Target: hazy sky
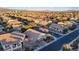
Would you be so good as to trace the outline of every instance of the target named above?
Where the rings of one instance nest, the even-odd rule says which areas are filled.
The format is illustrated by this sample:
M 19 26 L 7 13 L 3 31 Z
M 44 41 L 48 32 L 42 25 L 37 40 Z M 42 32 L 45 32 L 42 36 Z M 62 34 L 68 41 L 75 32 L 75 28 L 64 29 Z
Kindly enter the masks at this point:
M 70 7 L 73 6 L 71 7 L 78 6 L 79 8 L 79 0 L 0 0 L 0 7 L 53 7 L 57 6 L 55 7 L 63 6 L 61 7 L 65 6 L 67 7 L 70 6 Z
M 6 8 L 12 9 L 25 10 L 58 10 L 56 11 L 60 10 L 58 11 L 62 10 L 60 11 L 65 10 L 79 10 L 79 7 L 8 7 Z
M 73 2 L 77 1 L 78 0 L 73 1 L 75 0 L 0 0 L 0 2 L 5 2 L 5 1 L 9 2 L 13 1 L 11 2 L 24 2 L 22 1 L 27 2 L 36 2 L 34 1 L 39 2 L 46 2 L 44 1 L 49 2 L 58 2 L 56 1 L 60 2 L 58 1 L 70 2 L 68 1 Z

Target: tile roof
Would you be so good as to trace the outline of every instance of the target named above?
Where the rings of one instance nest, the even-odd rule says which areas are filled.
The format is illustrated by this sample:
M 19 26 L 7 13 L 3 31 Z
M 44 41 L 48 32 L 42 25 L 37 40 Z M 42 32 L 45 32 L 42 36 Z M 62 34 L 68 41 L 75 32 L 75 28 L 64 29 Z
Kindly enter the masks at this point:
M 0 35 L 0 40 L 4 40 L 8 42 L 11 42 L 12 40 L 12 42 L 17 40 L 13 38 L 12 38 L 10 33 L 6 33 L 8 34 L 4 34 Z
M 0 40 L 5 40 L 7 42 L 14 42 L 18 40 L 23 40 L 25 38 L 25 34 L 20 33 L 16 32 L 11 32 L 13 33 L 8 33 L 0 35 Z
M 17 25 L 22 23 L 16 20 L 10 20 L 7 22 L 13 25 Z
M 40 21 L 39 24 L 42 25 L 47 25 L 49 23 L 46 21 Z
M 40 35 L 45 35 L 45 34 L 38 31 L 32 29 L 28 29 L 25 33 L 26 35 L 35 40 L 39 38 Z

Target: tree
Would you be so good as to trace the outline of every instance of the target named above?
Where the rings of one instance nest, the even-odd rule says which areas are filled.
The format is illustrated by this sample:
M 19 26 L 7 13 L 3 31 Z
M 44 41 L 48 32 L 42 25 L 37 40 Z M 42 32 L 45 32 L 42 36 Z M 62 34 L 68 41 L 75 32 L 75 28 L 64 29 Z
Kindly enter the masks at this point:
M 71 51 L 72 49 L 71 45 L 66 43 L 64 44 L 63 45 L 63 51 Z
M 66 34 L 68 32 L 68 28 L 64 28 L 63 30 L 63 34 Z
M 54 40 L 54 38 L 49 34 L 48 33 L 46 39 L 42 39 L 46 42 L 51 42 L 49 41 Z
M 25 27 L 24 29 L 23 27 L 21 30 L 22 33 L 26 31 Z
M 68 28 L 71 30 L 73 30 L 78 26 L 74 24 Z
M 10 25 L 8 25 L 2 30 L 6 32 L 10 32 L 14 31 L 13 27 Z
M 8 25 L 5 21 L 4 23 L 3 21 L 2 26 L 6 27 Z

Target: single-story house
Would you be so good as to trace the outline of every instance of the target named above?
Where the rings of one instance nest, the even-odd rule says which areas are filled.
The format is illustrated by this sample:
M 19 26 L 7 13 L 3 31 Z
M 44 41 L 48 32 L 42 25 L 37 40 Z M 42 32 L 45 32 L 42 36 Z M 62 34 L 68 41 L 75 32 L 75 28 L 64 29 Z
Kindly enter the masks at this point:
M 63 32 L 64 27 L 63 26 L 58 24 L 53 23 L 49 26 L 49 30 L 58 31 L 59 32 Z
M 53 39 L 54 38 L 50 39 L 50 37 L 48 40 L 48 36 L 50 36 L 50 35 L 43 33 L 33 29 L 29 29 L 25 32 L 23 33 L 27 36 L 24 42 L 23 41 L 23 45 L 26 51 L 28 47 L 30 51 L 31 50 L 33 49 L 33 50 L 39 47 L 44 45 L 49 41 Z M 28 40 L 27 41 L 27 39 L 28 39 Z
M 21 41 L 10 36 L 12 35 L 9 33 L 7 34 L 0 35 L 0 50 L 3 51 L 1 50 L 7 51 L 20 50 L 22 49 Z
M 14 20 L 9 20 L 8 23 L 10 26 L 11 24 L 13 28 L 22 28 L 22 23 L 20 21 Z
M 35 30 L 33 29 L 29 29 L 23 33 L 32 39 L 30 40 L 41 40 L 46 38 L 46 34 Z

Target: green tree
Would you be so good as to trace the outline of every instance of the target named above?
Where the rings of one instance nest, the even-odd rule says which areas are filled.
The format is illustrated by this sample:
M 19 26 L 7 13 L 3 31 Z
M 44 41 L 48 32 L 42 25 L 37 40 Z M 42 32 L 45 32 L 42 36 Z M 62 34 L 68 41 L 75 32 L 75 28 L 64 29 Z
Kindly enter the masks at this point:
M 74 24 L 68 28 L 71 30 L 73 30 L 78 26 Z
M 21 30 L 22 33 L 26 31 L 25 27 L 24 29 L 23 27 Z
M 63 30 L 63 34 L 66 34 L 68 32 L 68 28 L 64 28 Z

